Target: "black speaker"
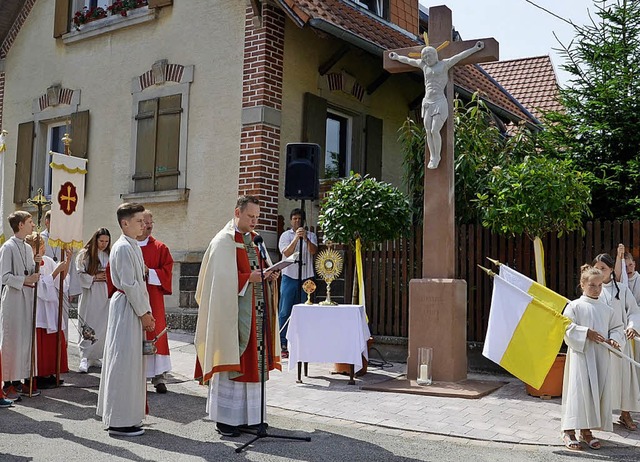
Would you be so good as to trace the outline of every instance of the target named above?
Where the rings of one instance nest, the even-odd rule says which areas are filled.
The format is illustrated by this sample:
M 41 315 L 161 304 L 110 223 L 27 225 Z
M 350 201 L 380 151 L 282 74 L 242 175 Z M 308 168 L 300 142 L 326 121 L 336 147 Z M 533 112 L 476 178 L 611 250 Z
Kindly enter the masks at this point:
M 285 197 L 286 199 L 301 200 L 316 200 L 319 196 L 319 171 L 318 167 L 320 156 L 320 145 L 311 143 L 289 143 L 286 147 Z

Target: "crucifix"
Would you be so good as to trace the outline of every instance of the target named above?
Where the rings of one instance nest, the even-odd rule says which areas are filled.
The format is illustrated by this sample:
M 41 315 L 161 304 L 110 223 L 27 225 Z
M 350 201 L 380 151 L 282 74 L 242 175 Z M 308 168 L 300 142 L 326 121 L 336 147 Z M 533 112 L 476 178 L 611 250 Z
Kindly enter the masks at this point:
M 424 190 L 423 248 L 422 279 L 410 280 L 409 308 L 409 338 L 408 379 L 417 378 L 417 348 L 422 347 L 433 347 L 433 378 L 437 381 L 457 382 L 466 378 L 467 369 L 466 346 L 466 281 L 455 279 L 456 252 L 455 243 L 455 215 L 454 130 L 453 113 L 454 87 L 452 73 L 453 65 L 498 61 L 498 42 L 492 38 L 452 42 L 452 12 L 447 6 L 429 7 L 428 40 L 433 46 L 426 45 L 388 51 L 384 56 L 384 69 L 391 73 L 413 72 L 418 67 L 422 69 L 425 77 L 425 98 L 423 102 L 423 114 L 428 135 L 425 145 L 425 163 Z M 437 91 L 445 93 L 446 101 L 438 96 Z M 442 152 L 429 152 L 438 148 Z M 410 59 L 414 55 L 421 59 Z

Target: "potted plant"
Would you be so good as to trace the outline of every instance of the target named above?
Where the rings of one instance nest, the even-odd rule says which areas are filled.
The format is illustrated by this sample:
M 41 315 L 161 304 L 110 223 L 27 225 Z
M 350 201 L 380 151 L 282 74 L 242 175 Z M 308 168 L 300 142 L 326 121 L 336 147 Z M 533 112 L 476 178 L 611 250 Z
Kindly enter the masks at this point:
M 115 0 L 111 5 L 107 7 L 107 9 L 111 15 L 120 15 L 126 17 L 128 11 L 148 5 L 148 0 Z
M 351 249 L 356 249 L 356 258 L 362 258 L 358 248 L 372 246 L 377 243 L 396 238 L 410 230 L 412 217 L 411 209 L 408 198 L 394 186 L 367 176 L 351 173 L 350 176 L 334 183 L 323 199 L 319 215 L 319 225 L 323 232 L 325 241 L 347 245 Z M 349 371 L 349 365 L 336 363 L 336 371 L 341 373 Z M 352 303 L 358 303 L 358 284 L 354 283 L 354 290 L 352 294 Z M 357 371 L 357 376 L 366 373 L 367 363 L 364 357 L 362 371 Z M 363 275 L 359 275 L 359 280 L 363 282 Z M 369 338 L 368 348 L 373 340 Z
M 76 30 L 80 30 L 80 27 L 85 24 L 93 21 L 107 17 L 108 13 L 104 8 L 100 7 L 94 7 L 90 8 L 84 7 L 82 10 L 78 11 L 74 14 L 73 21 L 74 26 Z
M 514 235 L 524 234 L 532 240 L 540 241 L 540 237 L 550 232 L 562 233 L 582 228 L 582 219 L 584 215 L 590 216 L 589 204 L 591 199 L 590 191 L 585 181 L 585 175 L 574 169 L 570 161 L 553 159 L 545 157 L 526 156 L 522 162 L 514 162 L 501 167 L 497 166 L 493 168 L 489 175 L 485 192 L 478 194 L 478 203 L 481 208 L 482 224 L 497 233 Z M 554 397 L 561 396 L 565 355 L 559 354 L 541 388 L 537 390 L 527 384 L 527 392 L 532 396 Z M 545 283 L 538 270 L 538 282 Z M 537 258 L 542 266 L 545 265 L 541 255 Z

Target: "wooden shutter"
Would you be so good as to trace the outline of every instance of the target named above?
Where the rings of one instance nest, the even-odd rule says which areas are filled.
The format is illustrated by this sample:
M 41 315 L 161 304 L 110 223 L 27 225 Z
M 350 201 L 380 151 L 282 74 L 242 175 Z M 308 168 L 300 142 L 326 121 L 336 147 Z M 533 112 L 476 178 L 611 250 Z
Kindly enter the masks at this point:
M 76 157 L 88 158 L 88 148 L 89 126 L 89 110 L 86 111 L 78 112 L 71 114 L 71 135 L 72 140 L 70 146 L 71 154 Z
M 69 32 L 70 20 L 71 4 L 71 0 L 55 0 L 54 25 L 53 38 L 59 38 L 66 33 Z
M 136 116 L 137 124 L 136 159 L 136 168 L 133 178 L 135 182 L 134 192 L 146 192 L 154 190 L 154 179 L 156 140 L 156 122 L 158 105 L 159 99 L 152 99 L 139 102 L 138 113 Z
M 177 189 L 178 185 L 179 165 L 180 125 L 182 109 L 181 104 L 181 94 L 163 97 L 159 99 L 158 110 L 156 140 L 155 173 L 155 180 L 154 191 Z
M 34 135 L 35 122 L 19 123 L 18 130 L 17 147 L 15 180 L 14 187 L 14 203 L 18 204 L 22 204 L 30 197 L 31 189 L 30 185 L 31 175 L 31 167 L 33 151 Z
M 327 101 L 324 99 L 311 93 L 305 93 L 304 97 L 302 142 L 316 143 L 320 145 L 319 176 L 324 178 L 324 167 L 325 163 L 324 159 L 326 147 Z
M 367 115 L 366 118 L 366 130 L 365 153 L 365 173 L 379 180 L 381 179 L 382 167 L 382 141 L 383 137 L 382 133 L 383 127 L 383 121 L 373 116 Z
M 166 6 L 169 6 L 173 4 L 173 0 L 148 0 L 148 7 L 151 8 L 158 8 Z

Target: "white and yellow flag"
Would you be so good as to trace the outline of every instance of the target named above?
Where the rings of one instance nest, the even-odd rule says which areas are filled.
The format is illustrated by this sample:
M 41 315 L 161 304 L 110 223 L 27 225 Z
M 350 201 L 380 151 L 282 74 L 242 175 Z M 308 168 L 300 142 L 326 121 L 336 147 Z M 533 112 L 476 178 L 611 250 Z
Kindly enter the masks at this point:
M 541 301 L 557 312 L 562 313 L 566 305 L 570 300 L 533 280 L 509 267 L 504 264 L 500 264 L 499 275 L 505 280 L 535 298 Z
M 4 166 L 6 154 L 6 136 L 8 132 L 4 130 L 0 130 L 0 245 L 2 245 L 5 241 L 4 225 L 5 221 L 3 204 L 4 196 L 3 198 L 4 182 Z
M 52 159 L 50 165 L 52 169 L 51 204 L 51 225 L 49 237 L 49 245 L 56 247 L 62 247 L 80 249 L 83 245 L 83 224 L 84 190 L 87 159 L 80 158 L 58 153 L 51 153 Z
M 488 327 L 483 350 L 483 355 L 501 366 L 517 378 L 537 389 L 541 387 L 560 349 L 565 331 L 571 320 L 563 316 L 556 310 L 497 275 L 494 279 L 494 283 Z

